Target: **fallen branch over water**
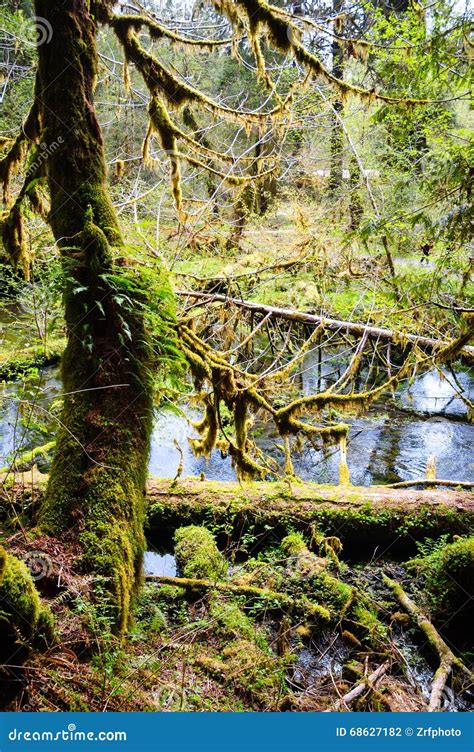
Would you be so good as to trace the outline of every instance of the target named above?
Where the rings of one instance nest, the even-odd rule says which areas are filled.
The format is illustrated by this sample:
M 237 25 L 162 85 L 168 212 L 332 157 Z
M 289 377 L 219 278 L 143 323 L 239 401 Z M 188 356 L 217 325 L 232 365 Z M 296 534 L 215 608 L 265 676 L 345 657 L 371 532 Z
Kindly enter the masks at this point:
M 440 711 L 442 704 L 442 695 L 448 678 L 454 667 L 458 667 L 474 682 L 474 675 L 451 650 L 442 638 L 434 626 L 398 583 L 384 574 L 383 581 L 389 587 L 401 605 L 413 619 L 424 634 L 432 648 L 439 654 L 439 666 L 434 676 L 432 685 L 428 710 L 432 712 Z
M 418 486 L 434 487 L 438 486 L 448 488 L 453 488 L 474 489 L 474 482 L 434 479 L 421 478 L 418 479 L 403 481 L 387 485 L 386 488 L 408 488 Z
M 219 302 L 230 304 L 272 317 L 285 319 L 291 321 L 314 326 L 324 325 L 329 330 L 338 331 L 342 330 L 360 336 L 368 336 L 369 338 L 400 343 L 409 343 L 432 352 L 447 348 L 451 343 L 445 340 L 436 339 L 408 333 L 399 333 L 387 328 L 377 327 L 355 322 L 328 318 L 309 313 L 283 308 L 270 306 L 220 294 L 208 293 L 195 291 L 177 290 L 175 294 L 203 300 L 205 304 Z M 469 365 L 474 365 L 474 347 L 466 344 L 459 349 L 458 358 Z

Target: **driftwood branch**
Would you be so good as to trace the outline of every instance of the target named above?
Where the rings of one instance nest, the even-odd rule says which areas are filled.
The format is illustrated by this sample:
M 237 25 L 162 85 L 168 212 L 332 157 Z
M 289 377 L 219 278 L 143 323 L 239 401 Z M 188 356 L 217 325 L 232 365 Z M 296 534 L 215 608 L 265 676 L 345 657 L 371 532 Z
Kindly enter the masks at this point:
M 474 675 L 451 650 L 433 625 L 421 610 L 407 594 L 399 583 L 384 575 L 383 579 L 385 584 L 389 587 L 401 605 L 417 624 L 427 639 L 432 648 L 436 651 L 439 657 L 439 666 L 435 673 L 432 684 L 428 712 L 435 712 L 441 710 L 443 692 L 447 681 L 454 667 L 458 667 L 474 681 Z
M 261 314 L 314 326 L 318 326 L 323 323 L 327 329 L 335 331 L 343 331 L 360 336 L 368 336 L 369 338 L 404 343 L 409 343 L 433 353 L 449 346 L 451 342 L 407 333 L 398 333 L 390 329 L 349 321 L 328 318 L 309 313 L 283 308 L 270 306 L 250 301 L 219 294 L 182 290 L 177 290 L 175 294 L 202 300 L 205 304 L 220 302 L 234 305 Z M 465 345 L 459 350 L 458 358 L 470 365 L 474 365 L 474 346 Z
M 342 697 L 328 709 L 322 712 L 334 712 L 342 709 L 368 689 L 374 688 L 378 681 L 387 671 L 389 667 L 389 662 L 387 661 L 381 665 L 375 670 L 361 683 L 356 686 Z

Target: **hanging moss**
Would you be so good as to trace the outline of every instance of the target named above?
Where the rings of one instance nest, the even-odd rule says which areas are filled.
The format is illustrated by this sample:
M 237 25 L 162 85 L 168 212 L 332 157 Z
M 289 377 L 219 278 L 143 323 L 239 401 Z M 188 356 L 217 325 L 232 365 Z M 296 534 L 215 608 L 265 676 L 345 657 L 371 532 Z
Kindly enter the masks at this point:
M 39 138 L 40 132 L 40 122 L 38 101 L 36 97 L 38 92 L 38 86 L 36 83 L 35 90 L 35 98 L 28 115 L 23 124 L 20 132 L 11 145 L 7 153 L 0 161 L 0 183 L 3 187 L 3 199 L 5 204 L 9 206 L 11 202 L 11 197 L 9 189 L 10 181 L 12 177 L 21 167 L 25 162 L 29 151 L 33 143 Z
M 27 234 L 27 230 L 23 216 L 22 201 L 18 200 L 13 206 L 7 214 L 0 220 L 2 241 L 5 250 L 12 262 L 15 268 L 20 267 L 23 271 L 25 277 L 28 281 L 31 262 Z
M 184 37 L 155 20 L 148 17 L 130 14 L 114 15 L 110 12 L 104 20 L 121 34 L 130 29 L 140 31 L 144 26 L 148 29 L 150 36 L 153 40 L 167 39 L 174 44 L 176 44 L 185 49 L 194 49 L 199 48 L 211 51 L 217 47 L 226 46 L 232 43 L 232 38 L 218 39 L 199 39 L 188 37 Z
M 190 438 L 189 442 L 194 452 L 197 457 L 203 456 L 207 459 L 216 445 L 218 436 L 218 421 L 215 406 L 211 396 L 207 395 L 205 399 L 206 408 L 205 413 L 201 421 L 192 423 L 194 427 L 200 434 L 202 438 L 196 439 Z

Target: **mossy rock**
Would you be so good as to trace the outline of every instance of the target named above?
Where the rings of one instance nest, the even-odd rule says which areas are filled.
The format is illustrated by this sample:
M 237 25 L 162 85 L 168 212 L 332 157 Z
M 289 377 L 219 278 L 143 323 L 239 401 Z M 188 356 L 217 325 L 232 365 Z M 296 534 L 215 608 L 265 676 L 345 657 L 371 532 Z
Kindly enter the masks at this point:
M 175 555 L 181 574 L 185 577 L 219 580 L 226 576 L 227 570 L 227 563 L 218 549 L 213 536 L 210 531 L 203 527 L 193 525 L 180 528 L 176 531 L 174 538 L 175 542 Z
M 25 648 L 29 645 L 37 645 L 51 640 L 53 636 L 53 618 L 51 612 L 41 604 L 40 598 L 30 574 L 24 562 L 8 554 L 4 548 L 0 547 L 0 660 L 6 660 L 18 652 L 19 646 Z

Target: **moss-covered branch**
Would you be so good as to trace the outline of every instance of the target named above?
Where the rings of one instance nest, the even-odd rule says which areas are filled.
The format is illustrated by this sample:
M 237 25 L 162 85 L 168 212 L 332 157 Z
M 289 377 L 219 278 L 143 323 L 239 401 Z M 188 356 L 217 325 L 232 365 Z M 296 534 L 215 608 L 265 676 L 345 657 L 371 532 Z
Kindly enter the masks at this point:
M 332 331 L 342 331 L 362 337 L 366 335 L 371 339 L 393 342 L 402 346 L 414 345 L 436 356 L 438 350 L 446 356 L 446 349 L 453 343 L 420 335 L 407 333 L 351 321 L 332 319 L 301 311 L 270 306 L 239 298 L 233 298 L 225 295 L 184 290 L 177 290 L 176 294 L 181 296 L 202 299 L 204 304 L 209 304 L 216 302 L 235 305 L 255 313 L 261 313 L 277 319 L 281 318 L 286 320 L 317 327 L 323 323 L 325 328 Z M 469 365 L 474 365 L 474 346 L 463 343 L 455 353 L 454 357 Z M 458 344 L 458 338 L 454 341 Z
M 383 580 L 385 584 L 392 592 L 402 606 L 413 619 L 425 636 L 431 646 L 439 656 L 439 666 L 435 673 L 432 685 L 428 710 L 432 712 L 440 711 L 442 702 L 442 694 L 450 674 L 455 666 L 470 676 L 471 681 L 474 681 L 474 676 L 454 654 L 433 625 L 404 590 L 401 585 L 384 574 Z

